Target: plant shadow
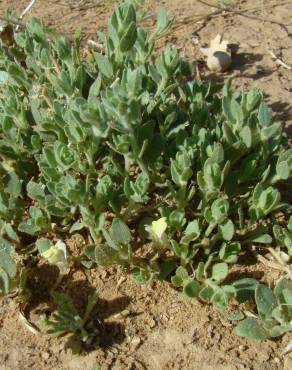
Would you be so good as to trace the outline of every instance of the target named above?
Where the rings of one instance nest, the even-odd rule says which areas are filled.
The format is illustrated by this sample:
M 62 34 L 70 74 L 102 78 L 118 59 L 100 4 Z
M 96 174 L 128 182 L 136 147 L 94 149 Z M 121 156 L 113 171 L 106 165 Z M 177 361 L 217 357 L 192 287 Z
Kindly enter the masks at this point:
M 264 58 L 262 54 L 245 53 L 245 52 L 241 53 L 233 52 L 236 51 L 236 47 L 234 45 L 232 55 L 232 62 L 229 68 L 225 72 L 221 73 L 207 73 L 204 77 L 205 82 L 214 82 L 222 84 L 226 81 L 226 79 L 230 74 L 234 73 L 239 77 L 243 78 L 247 78 L 255 80 L 271 75 L 274 71 L 271 69 L 263 69 L 258 66 L 255 70 L 255 72 L 246 72 L 249 70 Z
M 96 288 L 89 282 L 87 278 L 74 280 L 73 275 L 73 271 L 63 278 L 60 285 L 56 286 L 59 274 L 59 269 L 54 266 L 43 264 L 40 266 L 35 266 L 31 269 L 27 286 L 28 290 L 35 292 L 29 298 L 25 306 L 25 316 L 33 323 L 37 323 L 41 316 L 49 317 L 58 308 L 53 300 L 51 294 L 52 291 L 61 291 L 69 296 L 81 317 L 84 315 L 88 302 L 88 298 L 96 292 Z M 89 328 L 89 332 L 94 332 L 93 340 L 89 343 L 82 344 L 82 347 L 86 352 L 91 351 L 99 347 L 104 348 L 110 348 L 112 345 L 122 343 L 125 338 L 125 329 L 123 324 L 114 318 L 112 316 L 124 310 L 130 304 L 130 298 L 125 295 L 120 295 L 110 300 L 99 298 L 98 299 L 85 325 L 86 329 Z M 69 335 L 65 346 L 73 350 L 76 345 L 76 335 Z
M 285 124 L 288 120 L 292 122 L 292 105 L 290 102 L 278 101 L 274 102 L 269 105 L 275 114 L 275 118 L 280 120 L 281 121 Z M 284 130 L 287 134 L 289 138 L 292 138 L 292 124 L 284 126 Z
M 225 281 L 226 283 L 230 283 L 229 284 L 241 279 L 247 278 L 251 278 L 257 280 L 258 280 L 262 279 L 264 275 L 264 271 L 256 270 L 254 271 L 236 271 L 230 272 Z
M 263 55 L 261 54 L 246 53 L 242 52 L 244 53 L 238 53 L 232 54 L 232 58 L 231 69 L 243 73 L 248 69 L 256 63 L 261 61 L 263 59 Z M 260 77 L 259 75 L 258 78 Z

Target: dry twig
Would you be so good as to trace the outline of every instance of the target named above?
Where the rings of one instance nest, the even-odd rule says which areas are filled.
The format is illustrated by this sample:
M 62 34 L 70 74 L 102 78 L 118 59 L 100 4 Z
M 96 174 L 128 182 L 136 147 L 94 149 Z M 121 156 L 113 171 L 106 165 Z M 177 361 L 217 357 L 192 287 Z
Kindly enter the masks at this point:
M 277 270 L 281 271 L 285 273 L 289 276 L 290 279 L 292 279 L 292 272 L 291 270 L 281 258 L 276 251 L 272 248 L 268 248 L 269 251 L 275 259 L 277 261 L 271 261 L 264 257 L 258 254 L 256 256 L 258 260 L 259 261 L 267 266 Z
M 291 66 L 285 63 L 280 59 L 276 56 L 274 52 L 270 50 L 268 50 L 268 52 L 277 65 L 280 65 L 289 70 L 291 70 L 292 68 Z
M 35 3 L 37 1 L 35 0 L 31 0 L 30 2 L 22 12 L 19 17 L 21 19 L 23 18 L 25 14 L 29 12 L 29 11 Z

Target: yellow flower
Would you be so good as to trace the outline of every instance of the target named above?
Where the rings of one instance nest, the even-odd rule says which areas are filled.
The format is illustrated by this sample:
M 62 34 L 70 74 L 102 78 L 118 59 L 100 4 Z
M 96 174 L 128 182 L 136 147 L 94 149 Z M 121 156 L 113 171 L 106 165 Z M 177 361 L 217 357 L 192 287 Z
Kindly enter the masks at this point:
M 67 260 L 67 257 L 66 246 L 62 241 L 58 241 L 55 245 L 51 246 L 49 249 L 42 253 L 43 257 L 46 258 L 49 263 L 53 265 L 62 264 L 66 264 Z
M 151 225 L 151 228 L 154 234 L 160 239 L 165 231 L 166 231 L 167 227 L 166 219 L 167 218 L 163 217 L 156 221 L 153 221 Z
M 153 222 L 152 221 L 151 225 L 147 225 L 146 224 L 145 229 L 149 234 L 150 238 L 152 239 L 154 243 L 160 246 L 166 247 L 168 244 L 168 240 L 167 236 L 165 232 L 168 226 L 166 221 L 166 217 L 163 217 Z

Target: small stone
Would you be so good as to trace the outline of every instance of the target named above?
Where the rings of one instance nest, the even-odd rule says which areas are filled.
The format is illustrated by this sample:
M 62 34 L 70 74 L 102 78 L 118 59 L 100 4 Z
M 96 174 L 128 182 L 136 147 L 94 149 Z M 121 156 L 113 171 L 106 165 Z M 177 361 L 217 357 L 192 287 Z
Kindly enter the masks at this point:
M 48 360 L 50 357 L 50 353 L 48 352 L 43 352 L 42 355 L 41 355 L 44 360 Z
M 126 329 L 125 332 L 126 336 L 130 338 L 132 337 L 137 333 L 137 329 L 135 328 L 128 328 L 130 329 Z
M 165 315 L 161 315 L 161 318 L 162 320 L 167 322 L 168 320 L 169 322 L 169 317 Z
M 131 340 L 130 344 L 132 348 L 133 349 L 137 349 L 140 345 L 142 342 L 141 338 L 139 337 L 135 337 Z
M 118 289 L 122 283 L 126 281 L 126 277 L 124 276 L 123 276 L 118 280 L 117 284 L 116 288 L 117 286 L 117 290 Z
M 281 360 L 277 357 L 275 357 L 274 360 L 275 363 L 280 364 Z
M 150 319 L 149 322 L 149 326 L 150 328 L 154 328 L 156 325 L 156 323 L 154 319 Z
M 109 271 L 105 270 L 101 272 L 101 276 L 104 280 L 108 275 L 108 272 Z

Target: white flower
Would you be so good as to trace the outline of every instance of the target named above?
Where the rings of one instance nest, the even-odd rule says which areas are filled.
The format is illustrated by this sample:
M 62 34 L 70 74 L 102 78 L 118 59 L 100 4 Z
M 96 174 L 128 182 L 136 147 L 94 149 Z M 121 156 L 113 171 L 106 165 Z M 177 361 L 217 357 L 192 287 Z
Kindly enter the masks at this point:
M 57 265 L 60 264 L 65 265 L 67 262 L 67 256 L 66 245 L 60 239 L 56 244 L 52 246 L 44 252 L 42 254 L 44 258 L 46 258 L 49 263 L 53 265 Z
M 146 224 L 145 229 L 149 234 L 150 238 L 152 239 L 154 243 L 162 247 L 166 247 L 169 244 L 167 236 L 165 232 L 167 228 L 167 224 L 165 216 L 161 218 L 152 222 L 151 225 L 147 225 Z

